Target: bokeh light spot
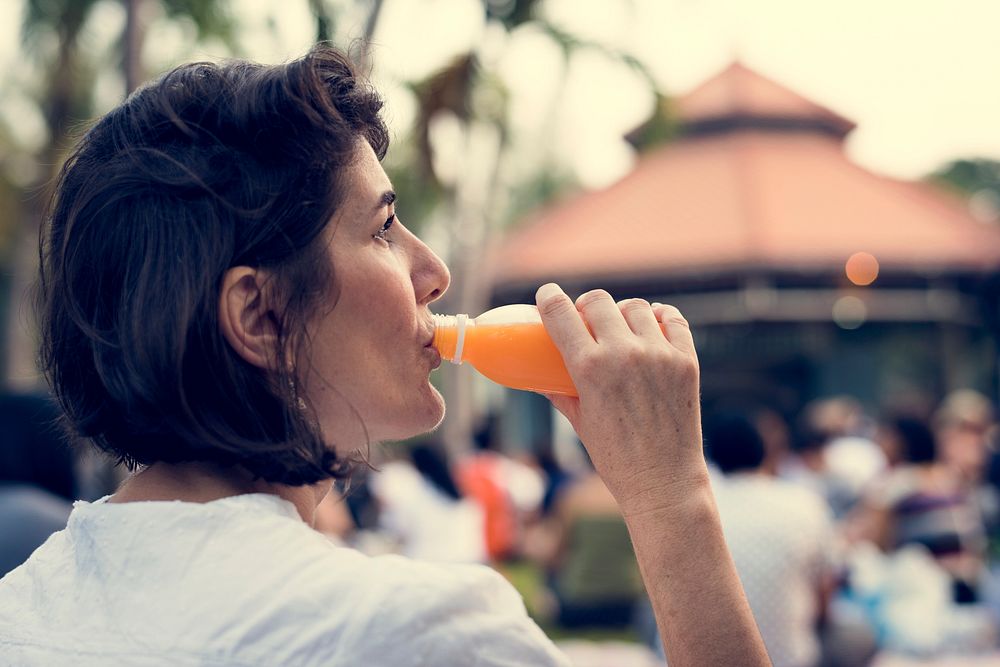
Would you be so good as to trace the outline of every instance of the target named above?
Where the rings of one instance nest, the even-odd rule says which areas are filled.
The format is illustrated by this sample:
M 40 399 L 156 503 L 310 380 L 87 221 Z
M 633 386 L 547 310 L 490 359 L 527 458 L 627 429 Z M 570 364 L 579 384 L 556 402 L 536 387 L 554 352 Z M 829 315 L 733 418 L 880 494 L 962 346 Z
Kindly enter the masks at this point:
M 866 304 L 859 298 L 852 296 L 845 296 L 838 299 L 834 304 L 832 310 L 832 316 L 836 324 L 843 329 L 851 330 L 859 328 L 866 321 L 868 313 Z
M 860 286 L 867 286 L 874 282 L 878 275 L 879 271 L 879 264 L 876 258 L 868 252 L 857 252 L 850 256 L 845 265 L 845 271 L 848 278 L 853 284 Z

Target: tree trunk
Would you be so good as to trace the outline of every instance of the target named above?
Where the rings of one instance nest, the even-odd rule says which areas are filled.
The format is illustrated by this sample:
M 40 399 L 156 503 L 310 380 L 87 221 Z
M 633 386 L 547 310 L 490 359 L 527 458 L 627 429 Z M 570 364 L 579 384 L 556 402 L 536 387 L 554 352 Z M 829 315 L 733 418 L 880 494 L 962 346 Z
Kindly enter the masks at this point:
M 362 71 L 366 71 L 370 65 L 370 47 L 374 33 L 376 28 L 383 4 L 383 0 L 372 0 L 372 8 L 365 25 L 364 37 L 362 44 L 362 52 L 359 58 Z
M 321 42 L 332 40 L 334 31 L 333 20 L 324 0 L 309 0 L 309 5 L 316 22 L 316 41 Z
M 145 76 L 142 64 L 142 51 L 145 35 L 145 0 L 123 0 L 126 12 L 126 21 L 124 33 L 123 69 L 126 89 L 126 93 L 130 93 L 140 86 Z

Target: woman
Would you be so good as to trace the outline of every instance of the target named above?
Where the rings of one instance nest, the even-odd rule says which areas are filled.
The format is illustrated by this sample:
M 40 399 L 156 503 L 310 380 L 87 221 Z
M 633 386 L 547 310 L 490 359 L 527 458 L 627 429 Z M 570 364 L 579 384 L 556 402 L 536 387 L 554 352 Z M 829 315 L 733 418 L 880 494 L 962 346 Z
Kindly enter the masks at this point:
M 441 359 L 431 346 L 431 304 L 448 288 L 449 274 L 439 259 L 397 220 L 393 189 L 378 161 L 388 146 L 377 95 L 356 77 L 345 56 L 320 45 L 301 60 L 270 68 L 243 62 L 183 66 L 130 98 L 90 129 L 63 170 L 51 219 L 44 233 L 40 295 L 44 366 L 72 429 L 138 471 L 107 501 L 77 505 L 67 527 L 0 583 L 0 655 L 11 664 L 555 665 L 567 662 L 526 615 L 522 602 L 500 576 L 481 566 L 448 566 L 388 557 L 371 558 L 332 545 L 308 527 L 318 503 L 371 442 L 405 438 L 434 428 L 444 417 L 444 401 L 427 379 Z M 697 361 L 687 324 L 675 309 L 634 300 L 616 303 L 603 291 L 588 292 L 574 303 L 551 283 L 539 289 L 537 301 L 547 327 L 566 360 L 581 397 L 552 399 L 577 430 L 627 520 L 672 665 L 768 664 L 719 529 L 700 446 Z

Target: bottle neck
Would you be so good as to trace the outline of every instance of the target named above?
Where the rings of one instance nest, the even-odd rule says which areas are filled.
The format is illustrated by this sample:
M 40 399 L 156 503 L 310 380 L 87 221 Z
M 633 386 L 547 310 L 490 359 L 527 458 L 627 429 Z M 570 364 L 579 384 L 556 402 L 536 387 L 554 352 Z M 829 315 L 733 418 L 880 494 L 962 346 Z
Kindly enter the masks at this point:
M 457 315 L 434 315 L 435 331 L 432 344 L 444 360 L 461 365 L 465 350 L 466 329 L 470 321 L 466 314 Z

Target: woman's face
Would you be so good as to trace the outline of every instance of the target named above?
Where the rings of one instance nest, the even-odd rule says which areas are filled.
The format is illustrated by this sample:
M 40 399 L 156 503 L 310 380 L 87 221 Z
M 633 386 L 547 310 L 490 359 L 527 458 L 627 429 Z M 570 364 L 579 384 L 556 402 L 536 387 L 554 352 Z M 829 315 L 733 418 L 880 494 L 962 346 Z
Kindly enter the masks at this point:
M 308 328 L 310 339 L 309 358 L 299 365 L 303 392 L 315 411 L 327 442 L 343 454 L 373 442 L 406 438 L 435 428 L 444 417 L 444 400 L 429 381 L 429 373 L 440 364 L 440 356 L 430 345 L 434 329 L 428 305 L 445 293 L 451 277 L 443 262 L 396 218 L 392 185 L 367 142 L 359 142 L 357 157 L 346 178 L 346 198 L 323 234 L 338 296 L 334 308 L 321 308 Z

